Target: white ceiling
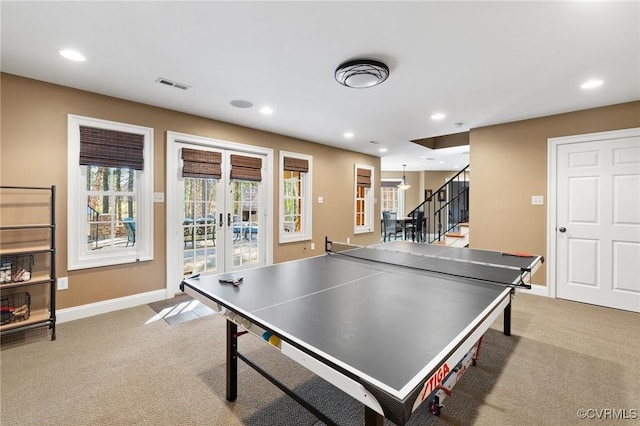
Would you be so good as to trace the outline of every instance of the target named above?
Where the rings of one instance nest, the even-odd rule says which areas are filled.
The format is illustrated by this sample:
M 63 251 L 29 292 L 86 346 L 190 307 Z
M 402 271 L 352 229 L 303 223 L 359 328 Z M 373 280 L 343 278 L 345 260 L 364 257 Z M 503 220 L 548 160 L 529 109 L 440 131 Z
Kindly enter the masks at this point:
M 1 1 L 1 70 L 5 72 L 81 89 L 380 156 L 383 170 L 431 170 L 449 170 L 468 163 L 468 147 L 432 151 L 408 141 L 460 132 L 477 127 L 626 102 L 640 99 L 640 2 L 581 1 L 563 2 L 362 2 L 271 2 L 175 2 L 21 2 Z M 385 83 L 370 89 L 349 89 L 334 81 L 334 70 L 342 62 L 356 58 L 371 58 L 387 63 L 391 75 Z M 60 49 L 77 49 L 88 59 L 81 63 L 68 61 L 58 54 Z M 191 86 L 186 92 L 154 82 L 159 76 Z M 603 79 L 604 85 L 588 92 L 578 86 L 589 78 Z M 229 105 L 233 99 L 253 102 L 254 108 L 242 109 Z M 268 117 L 258 110 L 267 104 L 275 111 Z M 438 123 L 429 117 L 437 111 L 447 115 Z M 356 134 L 351 141 L 342 136 L 347 130 Z

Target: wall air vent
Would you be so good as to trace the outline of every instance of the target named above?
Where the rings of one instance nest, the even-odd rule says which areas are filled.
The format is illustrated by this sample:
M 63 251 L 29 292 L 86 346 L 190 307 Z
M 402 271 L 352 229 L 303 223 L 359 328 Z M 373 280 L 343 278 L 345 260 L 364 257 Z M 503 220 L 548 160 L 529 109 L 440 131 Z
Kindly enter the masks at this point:
M 177 82 L 172 80 L 161 77 L 160 77 L 156 80 L 156 84 L 157 83 L 177 88 L 183 90 L 187 90 L 191 87 L 187 85 L 186 84 Z

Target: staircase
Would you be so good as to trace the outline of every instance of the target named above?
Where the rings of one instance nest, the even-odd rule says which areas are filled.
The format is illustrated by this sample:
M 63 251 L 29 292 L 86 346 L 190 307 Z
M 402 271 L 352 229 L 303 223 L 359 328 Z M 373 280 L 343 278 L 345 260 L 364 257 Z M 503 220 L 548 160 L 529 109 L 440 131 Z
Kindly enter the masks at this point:
M 421 223 L 420 229 L 417 235 L 419 241 L 431 244 L 449 245 L 459 247 L 467 247 L 469 243 L 469 166 L 467 166 L 450 179 L 408 214 L 414 219 L 414 223 Z
M 459 223 L 459 231 L 447 232 L 442 239 L 438 241 L 432 242 L 432 244 L 437 244 L 450 246 L 457 247 L 468 247 L 469 241 L 469 223 Z

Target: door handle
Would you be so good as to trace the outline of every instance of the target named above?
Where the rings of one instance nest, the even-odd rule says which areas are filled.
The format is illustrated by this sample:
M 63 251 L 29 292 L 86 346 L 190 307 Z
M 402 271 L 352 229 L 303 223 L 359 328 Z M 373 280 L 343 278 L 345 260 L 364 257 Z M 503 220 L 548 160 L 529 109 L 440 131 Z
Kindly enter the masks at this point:
M 227 226 L 231 226 L 231 215 L 229 212 L 227 215 Z
M 219 225 L 221 229 L 224 225 L 224 215 L 223 217 L 221 212 L 220 215 L 220 222 L 218 222 L 218 227 Z
M 566 232 L 566 228 L 565 227 L 561 227 L 557 230 L 559 230 L 559 232 L 564 233 Z

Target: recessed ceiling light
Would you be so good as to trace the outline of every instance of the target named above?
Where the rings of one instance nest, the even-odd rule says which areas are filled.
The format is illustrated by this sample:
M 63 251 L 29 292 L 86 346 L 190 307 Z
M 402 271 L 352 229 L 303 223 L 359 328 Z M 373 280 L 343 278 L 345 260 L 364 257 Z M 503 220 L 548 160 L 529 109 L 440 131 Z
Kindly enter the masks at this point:
M 387 148 L 380 148 L 379 151 L 380 152 L 382 153 L 387 152 Z
M 230 102 L 231 105 L 238 108 L 250 108 L 254 105 L 251 102 L 242 100 L 234 100 Z
M 580 86 L 583 89 L 592 89 L 600 86 L 603 84 L 603 80 L 596 79 L 592 79 L 585 82 Z
M 260 111 L 262 114 L 269 115 L 273 113 L 273 111 L 270 107 L 266 106 L 265 106 L 261 108 Z
M 445 118 L 445 114 L 441 113 L 436 113 L 431 116 L 431 119 L 436 120 L 443 120 L 441 119 Z
M 68 49 L 64 49 L 64 50 L 59 51 L 59 54 L 67 59 L 78 62 L 82 62 L 86 60 L 86 59 L 83 55 L 76 51 Z
M 350 139 L 354 137 L 354 133 L 352 132 L 345 132 L 343 135 L 345 138 Z

